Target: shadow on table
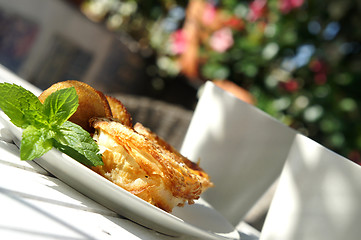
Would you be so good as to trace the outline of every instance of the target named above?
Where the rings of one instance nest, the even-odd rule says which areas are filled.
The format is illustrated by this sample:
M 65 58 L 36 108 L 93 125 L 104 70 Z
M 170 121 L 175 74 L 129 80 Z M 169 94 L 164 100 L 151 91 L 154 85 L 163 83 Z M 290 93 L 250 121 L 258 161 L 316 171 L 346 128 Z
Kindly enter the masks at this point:
M 80 239 L 96 239 L 91 236 L 85 232 L 79 229 L 75 226 L 70 224 L 63 220 L 57 217 L 50 212 L 42 209 L 29 202 L 24 200 L 24 196 L 18 196 L 24 194 L 15 192 L 2 188 L 0 188 L 0 194 L 5 196 L 31 210 L 36 212 L 41 215 L 58 224 L 70 230 L 80 236 L 79 240 Z M 0 229 L 26 234 L 32 236 L 46 237 L 50 238 L 59 239 L 66 239 L 69 237 L 64 236 L 60 233 L 51 233 L 53 234 L 38 231 L 34 231 L 27 229 L 23 226 L 19 225 L 19 227 L 15 228 L 8 228 L 5 226 L 0 226 Z

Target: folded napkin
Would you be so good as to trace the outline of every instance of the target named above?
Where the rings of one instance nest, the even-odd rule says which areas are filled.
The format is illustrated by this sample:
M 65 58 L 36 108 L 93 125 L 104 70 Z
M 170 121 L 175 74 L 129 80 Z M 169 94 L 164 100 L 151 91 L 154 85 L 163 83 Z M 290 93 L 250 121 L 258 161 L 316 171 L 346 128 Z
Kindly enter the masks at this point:
M 221 89 L 211 82 L 207 82 L 196 108 L 180 152 L 194 161 L 200 160 L 200 165 L 210 175 L 215 187 L 206 191 L 202 196 L 227 218 L 232 224 L 237 225 L 256 202 L 280 175 L 292 142 L 296 135 L 295 131 L 287 127 L 255 107 L 240 100 L 232 94 Z

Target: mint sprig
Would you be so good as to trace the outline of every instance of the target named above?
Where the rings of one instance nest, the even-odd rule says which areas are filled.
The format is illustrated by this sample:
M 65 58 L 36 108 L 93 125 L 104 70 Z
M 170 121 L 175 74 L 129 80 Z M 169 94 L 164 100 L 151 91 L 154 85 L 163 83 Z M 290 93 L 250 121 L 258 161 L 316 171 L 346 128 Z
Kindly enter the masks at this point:
M 103 165 L 101 156 L 98 146 L 87 131 L 72 122 L 67 121 L 75 112 L 78 106 L 78 96 L 74 87 L 59 90 L 53 93 L 47 98 L 43 105 L 34 94 L 20 86 L 14 84 L 4 83 L 0 83 L 0 107 L 9 118 L 13 124 L 20 128 L 24 129 L 20 147 L 20 158 L 23 160 L 32 160 L 40 157 L 53 147 L 55 147 L 76 160 L 88 166 L 94 166 Z
M 32 93 L 26 90 L 20 86 L 14 84 L 2 83 L 0 89 L 0 108 L 7 114 L 11 121 L 15 125 L 21 128 L 25 128 L 29 125 L 29 121 L 26 116 L 30 116 L 25 112 L 29 112 L 29 114 L 33 111 L 38 112 L 42 107 L 42 105 L 38 98 Z

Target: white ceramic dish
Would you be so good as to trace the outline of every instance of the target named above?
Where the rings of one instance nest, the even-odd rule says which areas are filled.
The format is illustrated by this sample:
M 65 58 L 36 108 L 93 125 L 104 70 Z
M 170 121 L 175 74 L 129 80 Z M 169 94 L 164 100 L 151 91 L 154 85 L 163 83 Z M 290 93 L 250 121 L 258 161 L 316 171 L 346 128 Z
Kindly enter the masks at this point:
M 175 208 L 171 214 L 164 211 L 156 207 L 133 195 L 99 175 L 70 157 L 53 148 L 39 159 L 34 160 L 38 164 L 67 184 L 106 207 L 142 225 L 162 233 L 175 236 L 186 235 L 206 239 L 239 239 L 240 236 L 238 232 L 224 217 L 211 207 L 208 203 L 201 199 L 192 205 L 187 205 L 182 208 Z M 13 125 L 2 111 L 0 115 L 8 124 L 9 129 L 19 141 L 21 138 L 22 130 Z

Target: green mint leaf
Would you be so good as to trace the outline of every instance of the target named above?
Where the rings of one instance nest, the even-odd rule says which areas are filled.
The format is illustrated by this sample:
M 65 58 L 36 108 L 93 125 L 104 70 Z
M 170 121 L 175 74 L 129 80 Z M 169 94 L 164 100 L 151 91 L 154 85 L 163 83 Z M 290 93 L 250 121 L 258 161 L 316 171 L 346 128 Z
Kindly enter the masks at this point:
M 67 121 L 63 125 L 59 126 L 56 133 L 54 146 L 61 151 L 66 154 L 72 157 L 81 163 L 90 166 L 94 166 L 103 165 L 101 154 L 99 154 L 99 148 L 95 141 L 92 138 L 89 133 L 79 126 L 71 122 Z
M 88 133 L 78 125 L 67 121 L 70 116 L 74 114 L 78 106 L 78 96 L 74 88 L 61 89 L 51 94 L 45 101 L 43 105 L 34 94 L 18 85 L 6 83 L 0 83 L 0 107 L 15 125 L 24 129 L 21 142 L 20 151 L 20 158 L 23 160 L 32 160 L 41 156 L 52 148 L 53 146 L 72 157 L 76 160 L 88 166 L 95 166 L 103 164 L 101 156 L 98 146 Z
M 37 128 L 40 129 L 40 128 L 45 129 L 50 129 L 49 118 L 43 112 L 34 110 L 26 110 L 28 111 L 24 111 L 25 115 L 25 119 L 28 123 Z
M 33 126 L 29 126 L 23 131 L 22 136 L 20 152 L 20 156 L 21 160 L 32 160 L 36 158 L 40 157 L 48 151 L 53 147 L 53 141 L 51 137 L 52 134 L 46 129 L 39 129 Z
M 78 105 L 78 96 L 74 87 L 62 89 L 52 93 L 52 94 L 47 97 L 44 103 L 44 114 L 49 117 L 49 122 L 53 125 L 62 125 L 66 121 L 76 112 Z
M 21 128 L 25 128 L 32 124 L 26 117 L 26 111 L 31 110 L 38 111 L 42 110 L 43 106 L 36 96 L 34 94 L 18 85 L 6 83 L 0 83 L 0 107 L 4 112 L 10 119 L 13 124 Z

